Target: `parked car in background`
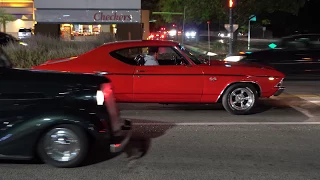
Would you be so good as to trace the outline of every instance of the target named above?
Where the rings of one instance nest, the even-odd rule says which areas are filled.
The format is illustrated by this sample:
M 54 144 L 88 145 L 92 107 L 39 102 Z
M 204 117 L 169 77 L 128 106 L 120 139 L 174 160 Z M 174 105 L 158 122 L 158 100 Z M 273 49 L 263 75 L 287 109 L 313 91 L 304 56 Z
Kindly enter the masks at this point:
M 0 46 L 6 46 L 11 43 L 15 44 L 19 44 L 25 46 L 28 44 L 26 43 L 21 41 L 11 35 L 1 32 L 0 33 Z
M 95 75 L 64 73 L 44 71 L 15 69 L 11 67 L 10 61 L 6 54 L 0 48 L 0 159 L 28 160 L 39 156 L 44 162 L 57 167 L 74 167 L 80 165 L 88 155 L 88 151 L 94 143 L 102 143 L 110 146 L 110 152 L 121 152 L 130 139 L 131 133 L 131 125 L 130 121 L 120 119 L 111 84 L 109 79 L 101 76 Z
M 18 38 L 21 39 L 29 38 L 33 35 L 32 30 L 31 28 L 20 28 L 18 32 Z
M 249 65 L 238 63 L 228 63 L 222 62 L 213 66 L 205 64 L 191 53 L 175 42 L 167 41 L 128 41 L 108 43 L 78 57 L 51 60 L 41 65 L 33 67 L 33 69 L 44 70 L 52 70 L 72 72 L 92 73 L 94 72 L 102 74 L 113 82 L 116 99 L 119 102 L 136 102 L 159 103 L 213 103 L 222 102 L 226 110 L 234 114 L 250 114 L 257 103 L 258 97 L 265 98 L 275 95 L 279 95 L 284 89 L 282 85 L 284 75 L 270 67 L 258 65 Z M 148 66 L 145 63 L 148 55 L 148 61 L 153 55 L 154 60 L 158 62 L 158 65 Z

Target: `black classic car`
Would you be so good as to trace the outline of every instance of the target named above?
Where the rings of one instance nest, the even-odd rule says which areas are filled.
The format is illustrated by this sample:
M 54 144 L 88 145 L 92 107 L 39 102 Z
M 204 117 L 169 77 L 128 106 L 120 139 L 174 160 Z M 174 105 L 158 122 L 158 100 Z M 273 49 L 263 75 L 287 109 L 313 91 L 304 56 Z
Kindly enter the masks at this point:
M 306 79 L 313 78 L 320 79 L 320 35 L 314 34 L 308 34 L 304 35 L 296 35 L 283 38 L 278 42 L 273 43 L 269 46 L 272 48 L 251 52 L 252 51 L 242 52 L 234 56 L 230 56 L 225 59 L 227 61 L 238 61 L 250 63 L 257 63 L 270 66 L 282 72 L 286 75 L 286 80 L 293 79 Z
M 80 74 L 63 73 L 44 71 L 13 69 L 7 55 L 0 48 L 0 159 L 28 160 L 39 156 L 44 162 L 57 167 L 74 167 L 80 165 L 84 160 L 88 154 L 89 148 L 95 142 L 105 143 L 110 146 L 110 153 L 121 152 L 128 142 L 131 136 L 131 121 L 120 119 L 118 110 L 114 100 L 112 88 L 109 80 L 98 75 Z

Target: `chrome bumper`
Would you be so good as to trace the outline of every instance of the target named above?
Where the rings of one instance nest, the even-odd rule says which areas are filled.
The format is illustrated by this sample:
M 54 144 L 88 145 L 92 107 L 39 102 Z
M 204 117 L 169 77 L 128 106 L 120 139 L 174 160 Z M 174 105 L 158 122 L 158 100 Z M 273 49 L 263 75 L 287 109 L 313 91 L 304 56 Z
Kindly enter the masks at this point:
M 283 92 L 285 89 L 285 87 L 279 87 L 279 89 L 272 95 L 274 96 L 278 96 L 283 93 Z
M 110 152 L 113 153 L 117 153 L 123 151 L 123 150 L 128 143 L 131 138 L 132 134 L 132 125 L 131 121 L 126 119 L 125 122 L 126 123 L 122 126 L 122 130 L 124 135 L 120 137 L 115 138 L 115 139 L 110 145 Z

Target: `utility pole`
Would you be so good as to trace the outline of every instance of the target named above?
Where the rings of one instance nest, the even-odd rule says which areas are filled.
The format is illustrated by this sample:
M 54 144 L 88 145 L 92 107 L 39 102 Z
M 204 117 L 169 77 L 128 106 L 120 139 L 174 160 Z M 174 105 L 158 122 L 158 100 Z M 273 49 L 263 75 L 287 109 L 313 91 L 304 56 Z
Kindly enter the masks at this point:
M 233 0 L 229 0 L 229 17 L 230 33 L 229 48 L 229 56 L 231 56 L 233 52 L 233 33 L 234 35 L 233 26 L 233 10 L 234 4 Z
M 210 34 L 211 36 L 210 29 L 210 21 L 207 21 L 208 27 L 208 52 L 211 52 L 211 42 L 210 41 L 211 37 Z M 210 64 L 210 55 L 209 57 L 209 66 Z
M 257 21 L 257 19 L 255 15 L 251 15 L 249 18 L 248 33 L 248 50 L 250 50 L 250 44 L 251 42 L 250 43 L 251 39 L 251 21 L 253 21 L 253 22 Z
M 184 14 L 183 12 L 184 16 L 183 21 L 183 26 L 182 39 L 182 46 L 184 44 L 185 32 L 185 28 L 186 14 L 186 8 L 188 7 L 184 6 Z

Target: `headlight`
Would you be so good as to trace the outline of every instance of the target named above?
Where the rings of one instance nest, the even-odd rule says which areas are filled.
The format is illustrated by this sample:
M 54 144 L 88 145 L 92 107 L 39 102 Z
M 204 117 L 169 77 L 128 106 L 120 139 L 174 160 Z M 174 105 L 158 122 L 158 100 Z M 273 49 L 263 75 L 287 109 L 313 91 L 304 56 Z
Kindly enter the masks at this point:
M 177 32 L 176 30 L 173 30 L 169 31 L 169 33 L 170 36 L 174 36 L 178 33 Z
M 243 59 L 245 57 L 243 56 L 230 56 L 226 58 L 225 57 L 224 61 L 235 62 L 237 62 Z
M 104 103 L 104 93 L 100 90 L 98 90 L 96 94 L 96 97 L 97 105 L 103 105 Z
M 186 35 L 188 37 L 195 37 L 196 36 L 196 32 L 194 31 L 190 31 L 192 32 L 186 32 L 185 36 Z

